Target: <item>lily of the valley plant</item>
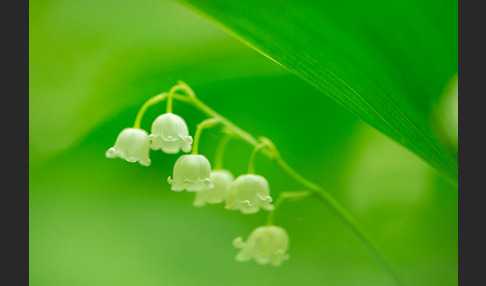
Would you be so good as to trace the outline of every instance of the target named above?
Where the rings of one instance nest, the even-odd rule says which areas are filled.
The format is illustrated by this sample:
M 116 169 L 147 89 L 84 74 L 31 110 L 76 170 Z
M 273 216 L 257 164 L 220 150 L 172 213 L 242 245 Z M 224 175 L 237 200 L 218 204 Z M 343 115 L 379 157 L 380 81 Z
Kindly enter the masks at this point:
M 286 200 L 297 200 L 313 196 L 319 198 L 340 216 L 372 254 L 374 258 L 386 268 L 399 284 L 401 283 L 393 269 L 371 240 L 347 211 L 325 190 L 304 178 L 283 160 L 274 144 L 266 136 L 257 139 L 206 105 L 196 97 L 194 91 L 184 82 L 180 81 L 168 91 L 155 96 L 146 101 L 136 117 L 134 126 L 121 131 L 113 147 L 109 148 L 105 156 L 109 158 L 120 158 L 133 163 L 137 162 L 146 167 L 152 163 L 149 157 L 150 149 L 170 154 L 176 154 L 180 152 L 192 152 L 179 157 L 174 166 L 172 175 L 167 178 L 172 191 L 186 191 L 195 193 L 194 206 L 201 207 L 207 204 L 225 203 L 225 209 L 241 212 L 246 215 L 259 212 L 261 209 L 268 212 L 266 224 L 256 228 L 245 241 L 240 237 L 234 238 L 233 245 L 241 250 L 235 257 L 237 261 L 247 261 L 253 258 L 257 264 L 269 264 L 277 266 L 289 258 L 289 235 L 283 227 L 274 225 L 274 217 L 279 205 Z M 273 199 L 270 191 L 271 182 L 261 175 L 255 173 L 255 157 L 260 152 L 271 159 L 289 175 L 302 185 L 304 190 L 292 191 L 284 190 L 280 192 L 277 201 Z M 249 155 L 248 172 L 235 177 L 231 172 L 222 167 L 223 153 L 228 141 L 232 137 L 242 139 L 254 147 L 253 152 Z M 217 146 L 214 168 L 205 156 L 198 153 L 199 140 L 203 130 L 218 125 L 222 125 L 223 137 Z M 172 108 L 173 99 L 189 103 L 210 117 L 197 124 L 194 140 L 189 134 L 187 124 L 181 116 L 173 113 Z M 147 108 L 167 99 L 166 113 L 157 117 L 152 124 L 150 135 L 139 126 Z

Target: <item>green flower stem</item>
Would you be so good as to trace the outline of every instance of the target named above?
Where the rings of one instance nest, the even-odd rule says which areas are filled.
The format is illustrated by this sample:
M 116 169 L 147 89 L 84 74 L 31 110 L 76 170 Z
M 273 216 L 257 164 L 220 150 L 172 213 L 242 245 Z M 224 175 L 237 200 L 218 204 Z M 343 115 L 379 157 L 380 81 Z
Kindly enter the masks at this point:
M 352 232 L 357 236 L 377 262 L 379 262 L 393 277 L 398 284 L 399 285 L 403 285 L 397 273 L 379 248 L 365 231 L 361 227 L 351 214 L 325 190 L 319 186 L 307 180 L 290 167 L 279 155 L 275 160 L 278 165 L 282 167 L 283 170 L 303 185 L 319 194 L 318 198 L 325 204 L 329 206 L 331 210 L 333 210 L 344 223 L 348 225 Z
M 255 162 L 257 153 L 264 148 L 268 146 L 267 145 L 266 143 L 260 143 L 254 148 L 250 156 L 248 166 L 248 174 L 254 174 L 255 172 Z
M 364 231 L 351 214 L 332 197 L 327 191 L 303 177 L 299 174 L 283 160 L 272 143 L 273 147 L 271 151 L 263 148 L 262 153 L 274 160 L 276 164 L 280 166 L 283 170 L 297 181 L 310 190 L 318 194 L 321 201 L 331 208 L 334 212 L 350 229 L 362 243 L 375 260 L 388 271 L 399 285 L 403 285 L 397 273 L 368 234 Z M 188 96 L 183 96 L 174 94 L 174 98 L 189 103 L 204 113 L 219 120 L 227 128 L 242 139 L 255 147 L 261 144 L 253 136 L 236 125 L 206 105 L 197 98 L 191 88 L 183 82 L 179 80 L 178 88 Z
M 214 162 L 215 162 L 214 167 L 213 169 L 218 170 L 224 169 L 223 168 L 223 162 L 224 152 L 226 149 L 226 147 L 232 136 L 233 135 L 228 134 L 224 134 L 222 138 L 220 140 L 216 149 L 215 157 Z
M 274 204 L 274 209 L 270 212 L 268 213 L 266 225 L 274 225 L 274 222 L 275 214 L 277 210 L 281 203 L 285 200 L 292 200 L 294 201 L 306 198 L 314 194 L 313 192 L 307 191 L 287 191 L 285 192 L 281 192 L 278 197 L 278 198 Z
M 180 80 L 179 80 L 177 85 L 170 89 L 174 91 L 174 95 L 176 91 L 181 91 L 185 93 L 189 98 L 194 98 L 196 97 L 194 91 L 184 82 Z
M 169 93 L 167 97 L 167 100 L 166 113 L 172 113 L 173 97 L 171 93 Z
M 234 134 L 255 147 L 260 143 L 252 135 L 240 128 L 236 125 L 206 105 L 196 97 L 191 97 L 190 94 L 194 94 L 188 86 L 184 88 L 180 87 L 179 90 L 183 91 L 187 96 L 174 93 L 173 98 L 190 104 L 197 108 L 204 113 L 214 118 L 216 118 L 230 131 Z M 262 153 L 271 158 L 273 156 L 271 152 L 267 150 L 262 150 Z
M 173 96 L 175 92 L 181 88 L 180 85 L 174 85 L 169 91 L 167 98 L 167 105 L 166 112 L 168 113 L 172 113 L 173 100 Z
M 157 103 L 162 101 L 167 97 L 167 93 L 165 92 L 148 99 L 144 104 L 143 104 L 138 113 L 136 117 L 135 122 L 133 127 L 136 128 L 140 129 L 141 123 L 142 118 L 145 112 L 148 108 L 149 107 Z
M 205 129 L 213 126 L 219 123 L 219 120 L 216 118 L 209 118 L 204 120 L 197 125 L 196 133 L 195 134 L 192 152 L 192 154 L 198 154 L 198 149 L 200 137 L 203 129 Z

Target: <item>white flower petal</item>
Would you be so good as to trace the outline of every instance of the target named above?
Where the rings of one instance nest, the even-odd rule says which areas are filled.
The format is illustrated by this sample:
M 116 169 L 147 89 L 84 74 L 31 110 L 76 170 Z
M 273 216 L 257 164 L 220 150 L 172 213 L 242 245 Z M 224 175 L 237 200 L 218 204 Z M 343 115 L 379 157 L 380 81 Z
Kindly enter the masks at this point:
M 245 242 L 244 244 L 242 237 L 238 237 L 233 240 L 233 246 L 237 248 L 243 248 L 245 246 Z
M 138 161 L 141 165 L 148 166 L 152 163 L 149 157 L 149 137 L 146 131 L 141 129 L 135 128 L 126 128 L 121 131 L 116 140 L 115 145 L 107 150 L 105 154 L 106 158 L 120 158 L 133 163 Z
M 168 181 L 171 185 L 171 190 L 176 191 L 180 191 L 184 190 L 192 192 L 197 192 L 205 189 L 209 189 L 213 188 L 213 184 L 210 178 L 210 162 L 202 155 L 191 154 L 179 157 L 174 166 L 173 174 L 173 178 L 169 177 Z
M 202 189 L 196 193 L 195 197 L 194 206 L 204 206 L 206 203 L 211 204 L 217 204 L 222 202 L 226 200 L 227 193 L 230 186 L 234 179 L 233 175 L 227 170 L 213 170 L 210 174 L 210 179 L 213 184 L 213 188 L 206 188 Z
M 258 212 L 262 208 L 266 210 L 272 210 L 274 205 L 271 205 L 272 199 L 269 195 L 269 186 L 267 181 L 263 176 L 252 174 L 246 174 L 238 177 L 231 185 L 228 191 L 227 202 L 225 208 L 231 210 L 239 210 L 245 214 L 249 214 Z
M 178 153 L 181 149 L 185 152 L 189 152 L 192 148 L 192 137 L 188 133 L 188 128 L 183 118 L 175 114 L 169 113 L 159 115 L 152 124 L 150 139 L 150 147 L 154 150 L 161 150 L 165 153 L 172 154 Z
M 238 261 L 247 261 L 253 258 L 257 264 L 270 264 L 274 266 L 279 266 L 283 261 L 288 259 L 289 255 L 285 253 L 288 249 L 289 241 L 287 233 L 283 228 L 276 226 L 262 226 L 255 229 L 248 238 L 247 242 L 243 242 L 241 237 L 236 238 L 233 242 L 234 247 L 241 249 L 235 258 Z

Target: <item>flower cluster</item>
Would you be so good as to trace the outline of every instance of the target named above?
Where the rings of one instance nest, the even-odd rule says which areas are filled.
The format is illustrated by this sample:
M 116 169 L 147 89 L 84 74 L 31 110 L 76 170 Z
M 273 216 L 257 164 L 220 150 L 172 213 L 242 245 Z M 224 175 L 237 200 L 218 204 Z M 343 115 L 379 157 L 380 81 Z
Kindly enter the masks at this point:
M 167 113 L 159 116 L 152 124 L 152 132 L 149 136 L 145 130 L 138 128 L 126 128 L 121 131 L 116 140 L 115 145 L 106 152 L 106 157 L 110 158 L 114 158 L 118 157 L 132 163 L 137 162 L 144 166 L 149 166 L 151 163 L 149 156 L 150 149 L 156 150 L 160 149 L 166 153 L 173 154 L 178 153 L 181 149 L 185 152 L 191 151 L 192 137 L 188 135 L 188 128 L 183 118 L 177 115 L 171 113 Z
M 139 113 L 134 128 L 124 128 L 118 136 L 114 145 L 106 151 L 106 158 L 120 158 L 132 163 L 137 162 L 143 166 L 148 166 L 152 163 L 149 156 L 150 150 L 159 151 L 169 154 L 176 154 L 180 152 L 193 152 L 189 154 L 183 154 L 177 159 L 173 168 L 173 174 L 167 178 L 172 190 L 177 192 L 186 191 L 195 193 L 193 205 L 199 207 L 209 204 L 216 204 L 225 203 L 225 209 L 239 211 L 243 214 L 253 214 L 262 210 L 270 211 L 274 209 L 268 181 L 263 176 L 252 173 L 243 174 L 235 178 L 231 172 L 220 167 L 212 169 L 209 160 L 204 156 L 197 153 L 197 147 L 200 135 L 203 128 L 214 125 L 216 118 L 207 119 L 206 125 L 202 123 L 198 125 L 194 140 L 189 134 L 189 130 L 185 121 L 181 116 L 172 113 L 172 103 L 168 104 L 167 113 L 158 116 L 153 122 L 151 128 L 151 134 L 140 128 L 140 120 L 146 108 L 145 104 Z M 236 257 L 236 261 L 247 261 L 253 257 L 258 264 L 280 265 L 289 256 L 285 254 L 288 247 L 288 235 L 283 228 L 271 225 L 255 229 L 250 235 L 245 244 L 241 237 L 234 240 L 234 246 L 242 249 Z M 163 99 L 165 95 L 149 101 L 150 105 Z M 169 93 L 169 101 L 172 95 Z

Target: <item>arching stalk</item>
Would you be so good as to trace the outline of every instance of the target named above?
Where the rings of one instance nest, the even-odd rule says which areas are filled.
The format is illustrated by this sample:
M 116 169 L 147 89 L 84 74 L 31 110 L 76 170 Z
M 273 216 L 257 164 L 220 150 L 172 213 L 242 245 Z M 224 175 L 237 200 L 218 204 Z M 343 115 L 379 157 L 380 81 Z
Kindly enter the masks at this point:
M 331 209 L 341 219 L 362 243 L 375 260 L 387 270 L 399 285 L 403 285 L 397 273 L 378 247 L 371 238 L 358 223 L 350 213 L 324 189 L 305 178 L 298 173 L 282 159 L 275 146 L 268 138 L 263 138 L 265 142 L 273 147 L 261 149 L 262 153 L 271 159 L 289 175 L 304 186 L 315 193 L 319 199 Z M 206 105 L 196 97 L 194 92 L 188 85 L 181 81 L 179 81 L 176 89 L 185 93 L 185 95 L 179 95 L 174 93 L 174 98 L 188 103 L 192 105 L 209 116 L 216 119 L 234 134 L 251 145 L 256 147 L 263 143 L 257 140 L 253 136 Z

